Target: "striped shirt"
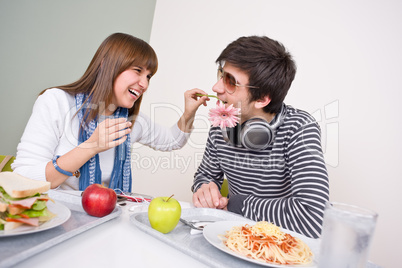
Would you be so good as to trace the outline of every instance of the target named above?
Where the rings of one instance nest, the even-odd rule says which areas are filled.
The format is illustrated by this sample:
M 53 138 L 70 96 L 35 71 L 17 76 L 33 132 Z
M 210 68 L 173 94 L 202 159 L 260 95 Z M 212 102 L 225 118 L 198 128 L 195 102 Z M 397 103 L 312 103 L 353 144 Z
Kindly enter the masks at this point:
M 220 127 L 211 127 L 203 159 L 196 173 L 192 189 L 194 193 L 202 184 L 214 181 L 218 186 L 222 185 L 224 177 L 228 179 L 229 189 L 229 211 L 231 200 L 241 200 L 237 209 L 242 215 L 255 221 L 268 221 L 287 229 L 315 238 L 320 236 L 325 204 L 329 197 L 329 185 L 327 172 L 322 152 L 320 128 L 314 118 L 306 112 L 287 106 L 287 113 L 281 126 L 277 129 L 274 142 L 266 149 L 258 151 L 250 151 L 245 148 L 232 146 L 224 141 Z

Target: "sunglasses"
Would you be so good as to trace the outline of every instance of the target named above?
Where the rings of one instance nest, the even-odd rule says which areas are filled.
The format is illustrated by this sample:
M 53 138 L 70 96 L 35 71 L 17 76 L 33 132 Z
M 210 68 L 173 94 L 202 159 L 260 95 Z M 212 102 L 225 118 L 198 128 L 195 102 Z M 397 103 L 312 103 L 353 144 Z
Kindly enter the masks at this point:
M 239 84 L 234 76 L 229 73 L 225 72 L 223 69 L 223 67 L 219 66 L 217 73 L 217 79 L 218 81 L 222 79 L 223 79 L 224 88 L 225 90 L 228 94 L 232 94 L 236 91 L 237 87 L 257 88 L 260 88 L 255 86 L 243 85 Z

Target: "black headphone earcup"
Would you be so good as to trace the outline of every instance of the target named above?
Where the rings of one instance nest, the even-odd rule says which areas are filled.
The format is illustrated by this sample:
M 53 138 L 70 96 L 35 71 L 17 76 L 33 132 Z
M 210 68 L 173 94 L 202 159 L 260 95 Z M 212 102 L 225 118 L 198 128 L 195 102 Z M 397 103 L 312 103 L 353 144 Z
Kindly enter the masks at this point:
M 239 124 L 232 128 L 228 128 L 221 130 L 225 141 L 237 147 L 244 147 L 250 150 L 259 150 L 266 149 L 274 141 L 276 129 L 282 124 L 287 112 L 286 104 L 282 104 L 281 112 L 277 114 L 273 120 L 273 122 L 269 123 L 265 120 L 257 117 L 249 119 L 239 126 Z
M 241 130 L 242 128 L 240 124 L 237 124 L 235 127 L 231 128 L 226 128 L 222 130 L 222 133 L 225 141 L 230 144 L 237 147 L 241 147 L 242 146 L 241 139 Z
M 270 126 L 266 121 L 260 120 L 253 120 L 245 123 L 242 129 L 241 134 L 241 142 L 243 146 L 251 150 L 259 150 L 267 148 L 272 142 L 274 138 L 274 130 L 272 130 Z
M 259 119 L 254 119 L 247 121 L 240 125 L 239 124 L 232 128 L 227 128 L 222 131 L 223 136 L 225 141 L 236 147 L 244 147 L 251 150 L 258 150 L 262 149 L 267 148 L 274 138 L 274 134 L 268 123 L 263 120 Z

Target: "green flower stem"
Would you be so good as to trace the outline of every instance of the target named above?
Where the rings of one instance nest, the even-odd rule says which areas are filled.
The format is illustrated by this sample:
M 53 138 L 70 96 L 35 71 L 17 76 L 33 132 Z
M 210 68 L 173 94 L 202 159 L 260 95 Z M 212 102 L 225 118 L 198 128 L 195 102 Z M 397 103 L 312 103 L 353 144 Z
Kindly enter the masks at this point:
M 208 95 L 196 93 L 198 94 L 195 95 L 199 96 L 203 96 L 212 97 L 217 99 L 223 102 L 223 101 L 216 96 L 212 95 Z

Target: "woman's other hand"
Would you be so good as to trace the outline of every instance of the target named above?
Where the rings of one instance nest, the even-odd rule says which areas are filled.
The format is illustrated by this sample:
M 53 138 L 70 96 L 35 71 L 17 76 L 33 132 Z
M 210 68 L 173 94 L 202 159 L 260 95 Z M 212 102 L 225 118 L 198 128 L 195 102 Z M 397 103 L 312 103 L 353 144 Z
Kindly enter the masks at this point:
M 89 139 L 80 145 L 81 149 L 90 149 L 94 151 L 94 155 L 107 150 L 111 148 L 115 147 L 123 143 L 127 139 L 127 135 L 131 132 L 131 128 L 132 123 L 128 121 L 124 118 L 117 118 L 115 119 L 107 119 L 101 122 L 97 127 Z

